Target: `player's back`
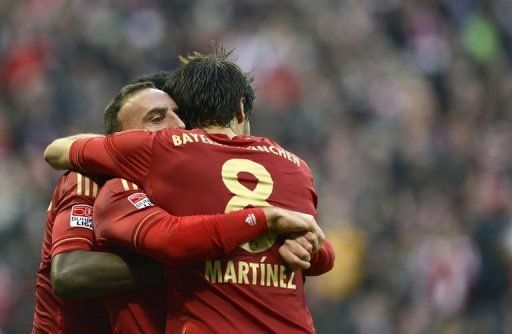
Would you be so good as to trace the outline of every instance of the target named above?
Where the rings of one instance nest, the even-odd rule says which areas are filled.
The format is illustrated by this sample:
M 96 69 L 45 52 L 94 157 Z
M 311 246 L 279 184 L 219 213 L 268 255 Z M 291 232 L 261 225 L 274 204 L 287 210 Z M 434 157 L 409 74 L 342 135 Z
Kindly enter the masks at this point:
M 46 225 L 41 254 L 41 262 L 37 273 L 35 297 L 36 303 L 33 333 L 109 333 L 108 320 L 101 300 L 97 298 L 86 298 L 80 299 L 60 298 L 53 292 L 51 282 L 51 267 L 52 257 L 60 253 L 75 250 L 92 250 L 94 237 L 91 230 L 92 222 L 92 205 L 97 192 L 97 185 L 88 178 L 80 174 L 69 172 L 61 177 L 56 186 L 46 217 Z
M 314 191 L 311 173 L 305 163 L 270 140 L 264 138 L 239 136 L 232 139 L 222 135 L 211 135 L 201 130 L 188 131 L 175 130 L 159 133 L 152 147 L 152 162 L 144 188 L 154 202 L 175 215 L 213 214 L 242 209 L 249 206 L 277 206 L 316 215 L 316 195 Z M 305 302 L 303 283 L 304 279 L 301 270 L 290 274 L 278 254 L 279 240 L 269 234 L 241 246 L 223 259 L 177 268 L 168 268 L 169 300 L 168 332 L 186 332 L 259 333 L 275 333 L 314 332 L 311 316 Z M 253 217 L 248 216 L 246 222 L 252 225 Z

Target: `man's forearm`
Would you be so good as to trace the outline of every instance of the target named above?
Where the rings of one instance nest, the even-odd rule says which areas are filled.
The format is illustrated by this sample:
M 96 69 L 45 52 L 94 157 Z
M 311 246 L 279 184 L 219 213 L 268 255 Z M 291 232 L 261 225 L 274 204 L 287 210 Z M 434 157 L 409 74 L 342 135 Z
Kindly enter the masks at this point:
M 95 252 L 80 250 L 73 251 L 56 255 L 52 261 L 52 269 L 51 273 L 52 285 L 54 291 L 58 296 L 73 297 L 88 297 L 119 293 L 134 288 L 158 282 L 163 280 L 163 270 L 160 264 L 153 260 L 137 255 L 131 255 L 125 258 L 113 253 L 103 252 Z
M 222 215 L 178 217 L 173 216 L 162 210 L 154 211 L 143 219 L 132 217 L 129 221 L 113 220 L 111 224 L 104 226 L 99 225 L 96 231 L 98 243 L 115 245 L 121 248 L 127 248 L 155 259 L 168 265 L 180 265 L 194 263 L 223 256 L 241 243 L 250 240 L 268 230 L 266 218 L 262 211 L 258 209 L 253 209 Z M 254 212 L 251 216 L 254 221 L 253 227 L 245 222 L 249 213 Z
M 72 145 L 75 140 L 85 138 L 100 137 L 103 135 L 93 134 L 79 134 L 68 137 L 57 139 L 52 142 L 45 150 L 44 155 L 45 160 L 55 169 L 62 170 L 71 169 L 71 163 L 69 159 L 69 153 Z

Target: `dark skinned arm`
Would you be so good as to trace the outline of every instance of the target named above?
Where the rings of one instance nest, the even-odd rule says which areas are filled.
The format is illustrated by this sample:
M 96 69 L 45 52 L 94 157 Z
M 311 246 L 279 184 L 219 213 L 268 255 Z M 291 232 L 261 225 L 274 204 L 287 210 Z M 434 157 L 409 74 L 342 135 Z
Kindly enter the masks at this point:
M 51 272 L 52 289 L 56 295 L 63 297 L 91 297 L 118 293 L 143 286 L 164 281 L 164 272 L 162 266 L 157 262 L 139 255 L 132 254 L 124 256 L 106 252 L 97 252 L 82 250 L 75 250 L 58 254 L 52 259 Z

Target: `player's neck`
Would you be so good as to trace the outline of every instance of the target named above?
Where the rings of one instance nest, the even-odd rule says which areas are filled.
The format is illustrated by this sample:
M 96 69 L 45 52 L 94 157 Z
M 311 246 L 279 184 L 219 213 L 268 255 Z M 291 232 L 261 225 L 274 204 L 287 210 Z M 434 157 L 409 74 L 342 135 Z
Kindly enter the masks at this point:
M 213 126 L 209 126 L 211 127 L 202 128 L 207 132 L 213 134 L 222 134 L 228 136 L 230 139 L 238 135 L 229 127 Z

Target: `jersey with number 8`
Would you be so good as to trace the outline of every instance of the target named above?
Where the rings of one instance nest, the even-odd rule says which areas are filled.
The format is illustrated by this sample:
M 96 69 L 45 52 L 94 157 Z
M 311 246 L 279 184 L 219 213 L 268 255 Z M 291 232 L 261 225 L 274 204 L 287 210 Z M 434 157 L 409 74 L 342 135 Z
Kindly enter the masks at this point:
M 229 201 L 225 210 L 226 213 L 237 210 L 241 210 L 250 206 L 259 207 L 272 206 L 266 201 L 272 193 L 274 183 L 271 176 L 264 166 L 248 159 L 230 159 L 223 164 L 222 169 L 222 179 L 226 187 L 233 193 L 233 197 Z M 265 250 L 271 247 L 276 240 L 277 236 L 275 233 L 269 232 L 257 238 L 251 242 L 242 244 L 241 247 L 250 252 L 257 253 Z M 239 181 L 238 176 L 241 172 L 251 173 L 257 179 L 255 188 L 251 190 L 245 186 Z
M 171 130 L 167 129 L 153 134 L 143 131 L 130 131 L 102 138 L 79 140 L 73 144 L 70 157 L 75 167 L 88 172 L 101 172 L 128 179 L 142 186 L 152 201 L 169 212 L 179 216 L 186 215 L 223 213 L 248 207 L 277 206 L 302 212 L 316 216 L 316 197 L 311 173 L 305 162 L 267 138 L 239 136 L 232 139 L 222 135 L 211 135 L 202 130 Z M 218 333 L 314 333 L 312 319 L 305 301 L 303 283 L 305 274 L 300 271 L 289 273 L 278 255 L 280 240 L 273 234 L 267 234 L 239 247 L 222 259 L 176 268 L 167 267 L 168 289 L 167 333 L 197 332 Z M 247 217 L 246 223 L 251 224 L 251 217 Z

